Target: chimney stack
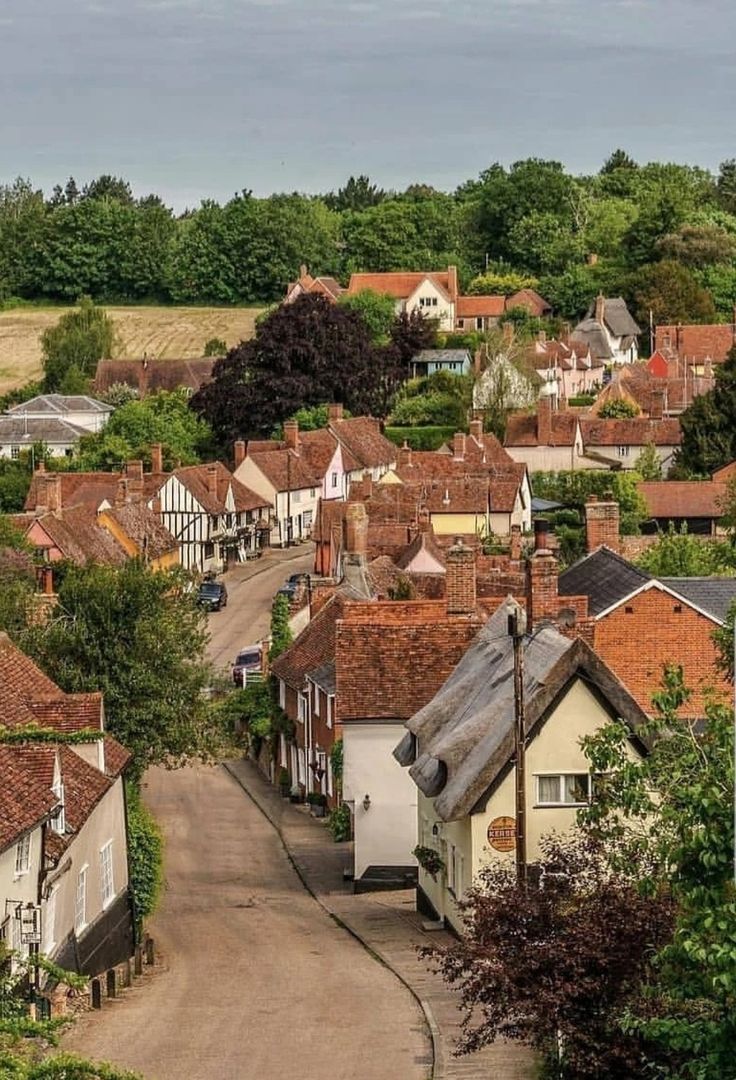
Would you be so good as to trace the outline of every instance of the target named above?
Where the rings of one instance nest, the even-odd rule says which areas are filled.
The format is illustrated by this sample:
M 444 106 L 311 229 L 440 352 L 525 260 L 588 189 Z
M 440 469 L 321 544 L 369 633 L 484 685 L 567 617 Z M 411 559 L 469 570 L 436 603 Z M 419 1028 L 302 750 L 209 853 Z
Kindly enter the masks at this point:
M 161 443 L 155 443 L 151 445 L 151 472 L 155 474 L 159 474 L 163 472 L 163 449 Z
M 432 530 L 430 514 L 426 506 L 419 509 L 417 518 L 418 532 L 421 533 L 430 533 Z
M 127 479 L 127 489 L 130 496 L 135 498 L 143 496 L 143 464 L 142 460 L 131 460 L 126 463 L 125 470 L 125 475 Z
M 118 477 L 114 502 L 115 507 L 123 507 L 128 501 L 128 484 L 125 476 Z
M 398 466 L 401 468 L 411 467 L 412 463 L 412 450 L 405 439 L 403 446 L 399 449 L 398 458 Z
M 650 419 L 658 421 L 663 419 L 664 411 L 665 391 L 660 389 L 651 391 L 650 412 Z
M 218 468 L 217 464 L 209 464 L 206 466 L 207 486 L 209 493 L 216 496 L 217 494 Z
M 453 437 L 453 458 L 457 461 L 463 461 L 465 456 L 465 434 L 461 432 L 456 432 Z
M 543 446 L 547 446 L 551 445 L 552 433 L 552 400 L 551 395 L 543 395 L 538 399 L 537 422 L 537 437 L 538 445 Z
M 548 522 L 543 519 L 536 519 L 534 524 L 535 534 L 534 552 L 527 562 L 526 574 L 527 584 L 527 616 L 529 628 L 534 629 L 541 621 L 554 619 L 557 615 L 559 606 L 558 595 L 558 567 L 557 558 L 549 547 Z
M 48 473 L 41 477 L 36 509 L 44 508 L 50 512 L 56 512 L 62 509 L 62 501 L 61 478 L 60 474 Z M 41 499 L 40 504 L 38 504 L 38 499 Z
M 509 556 L 512 561 L 520 561 L 521 557 L 521 545 L 522 541 L 521 532 L 521 527 L 518 525 L 511 525 Z
M 470 437 L 474 438 L 476 441 L 481 442 L 483 434 L 483 423 L 482 419 L 475 418 L 470 421 L 469 430 Z
M 451 265 L 448 268 L 448 291 L 450 298 L 454 303 L 457 300 L 458 292 L 458 277 L 457 266 Z
M 237 440 L 234 444 L 234 468 L 236 471 L 245 459 L 246 445 L 243 440 Z
M 294 420 L 288 420 L 284 422 L 284 440 L 288 449 L 298 453 L 299 445 L 299 431 L 298 422 Z
M 328 418 L 330 424 L 343 419 L 343 405 L 340 403 L 330 403 L 328 406 Z
M 464 544 L 461 537 L 457 537 L 453 545 L 448 551 L 446 557 L 446 603 L 448 615 L 469 615 L 476 613 L 476 578 L 475 553 L 473 549 Z
M 619 551 L 620 542 L 619 537 L 619 504 L 610 497 L 600 502 L 595 495 L 590 495 L 586 501 L 585 508 L 586 547 L 588 553 L 593 552 L 603 544 L 615 552 Z
M 605 299 L 602 293 L 599 293 L 596 298 L 595 303 L 594 316 L 596 321 L 603 325 L 605 316 Z
M 373 490 L 373 480 L 372 473 L 366 469 L 362 475 L 362 489 L 363 499 L 369 500 L 372 496 Z
M 367 550 L 368 519 L 365 505 L 361 502 L 355 502 L 348 505 L 346 509 L 345 524 L 345 552 L 347 556 L 352 557 L 351 561 L 358 562 L 365 561 Z

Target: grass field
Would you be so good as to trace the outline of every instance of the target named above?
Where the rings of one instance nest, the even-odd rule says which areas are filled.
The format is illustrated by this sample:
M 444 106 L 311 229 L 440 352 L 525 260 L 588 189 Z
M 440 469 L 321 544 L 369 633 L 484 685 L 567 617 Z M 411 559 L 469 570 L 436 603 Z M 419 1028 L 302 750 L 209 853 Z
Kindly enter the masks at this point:
M 155 358 L 190 358 L 202 356 L 204 344 L 210 338 L 221 338 L 230 347 L 253 334 L 254 320 L 260 308 L 160 307 L 106 307 L 115 323 L 118 339 L 115 355 L 124 358 L 139 358 L 145 354 Z M 67 309 L 60 307 L 47 308 L 20 308 L 0 313 L 0 395 L 41 375 L 41 353 L 40 336 L 47 327 L 54 325 Z

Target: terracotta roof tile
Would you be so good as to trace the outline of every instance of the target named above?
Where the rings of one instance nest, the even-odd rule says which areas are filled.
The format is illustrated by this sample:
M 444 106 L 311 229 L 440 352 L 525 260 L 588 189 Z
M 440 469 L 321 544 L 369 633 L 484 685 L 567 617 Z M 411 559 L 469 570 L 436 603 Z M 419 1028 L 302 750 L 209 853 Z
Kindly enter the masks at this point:
M 47 785 L 37 776 L 37 770 L 24 767 L 18 748 L 0 745 L 0 851 L 4 851 L 25 834 L 48 818 L 58 802 Z
M 702 362 L 709 358 L 715 363 L 723 363 L 734 342 L 734 329 L 731 323 L 718 324 L 657 325 L 655 329 L 655 348 L 665 353 L 669 352 L 691 361 Z
M 397 460 L 398 448 L 381 433 L 378 420 L 371 417 L 356 417 L 335 420 L 330 423 L 330 430 L 349 452 L 361 468 L 374 468 L 393 465 Z
M 540 445 L 537 432 L 537 415 L 530 413 L 514 413 L 508 416 L 504 445 L 514 447 Z M 548 445 L 555 446 L 574 446 L 578 421 L 578 414 L 569 410 L 565 410 L 551 413 L 551 437 Z
M 17 727 L 34 724 L 69 733 L 88 729 L 102 730 L 102 695 L 98 693 L 86 693 L 66 694 L 42 672 L 34 662 L 12 643 L 7 634 L 0 632 L 0 726 Z
M 130 503 L 120 507 L 116 507 L 107 511 L 107 515 L 118 524 L 125 534 L 136 546 L 140 554 L 145 553 L 149 559 L 156 559 L 179 548 L 179 543 L 163 524 L 157 514 L 151 510 L 143 503 Z
M 373 273 L 352 273 L 347 290 L 348 294 L 352 295 L 367 289 L 392 296 L 396 299 L 406 300 L 426 278 L 430 279 L 449 297 L 451 288 L 448 271 L 442 272 L 395 272 Z
M 651 443 L 661 446 L 676 446 L 680 444 L 682 437 L 679 421 L 675 418 L 659 420 L 652 420 L 642 417 L 620 419 L 581 419 L 580 424 L 584 446 L 645 446 Z
M 506 301 L 503 295 L 489 295 L 485 296 L 458 296 L 456 304 L 456 316 L 460 318 L 467 317 L 500 317 L 506 309 Z
M 311 489 L 321 487 L 322 478 L 302 455 L 286 449 L 279 449 L 263 452 L 248 452 L 248 456 L 271 484 L 277 492 Z
M 660 519 L 701 518 L 720 518 L 724 512 L 723 508 L 727 493 L 726 482 L 710 481 L 665 481 L 643 482 L 638 485 L 638 490 L 643 497 L 650 517 Z
M 116 739 L 110 735 L 104 736 L 104 752 L 105 772 L 108 777 L 116 777 L 121 774 L 127 765 L 132 759 L 132 754 Z
M 307 674 L 334 657 L 336 623 L 343 613 L 347 602 L 343 593 L 336 591 L 314 616 L 288 649 L 273 661 L 271 669 L 274 674 L 296 690 L 300 690 L 303 686 Z
M 58 511 L 46 514 L 38 519 L 38 523 L 64 557 L 80 565 L 94 562 L 109 565 L 121 565 L 128 559 L 125 550 L 112 534 L 99 524 L 96 511 L 91 506 L 83 505 L 66 507 Z
M 231 472 L 220 462 L 179 468 L 172 473 L 209 514 L 221 514 L 227 511 L 226 501 L 229 489 L 232 488 L 235 510 L 239 512 L 261 508 L 270 505 L 264 497 L 256 494 L 235 478 Z M 216 483 L 214 491 L 209 489 L 210 470 L 215 470 Z

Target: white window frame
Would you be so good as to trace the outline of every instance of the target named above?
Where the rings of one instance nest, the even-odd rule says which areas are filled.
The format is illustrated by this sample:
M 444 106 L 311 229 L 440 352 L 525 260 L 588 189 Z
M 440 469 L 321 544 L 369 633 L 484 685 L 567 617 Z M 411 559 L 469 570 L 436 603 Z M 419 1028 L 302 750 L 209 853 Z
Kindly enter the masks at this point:
M 299 691 L 297 701 L 297 719 L 299 723 L 304 724 L 309 715 L 309 707 L 308 698 L 306 694 Z
M 619 457 L 628 457 L 629 455 L 630 449 L 628 445 L 618 445 L 617 452 Z
M 326 720 L 328 729 L 332 729 L 333 725 L 334 699 L 333 695 L 327 694 L 327 707 Z
M 315 718 L 320 716 L 319 700 L 320 692 L 319 687 L 315 684 L 311 684 L 313 694 L 314 704 L 313 711 Z
M 51 788 L 60 805 L 55 815 L 51 820 L 51 826 L 54 832 L 61 835 L 65 833 L 66 829 L 64 800 L 65 801 L 64 784 L 60 781 Z
M 279 704 L 280 708 L 285 709 L 286 707 L 286 688 L 285 684 L 283 680 L 279 679 Z
M 333 776 L 332 769 L 331 758 L 328 754 L 327 759 L 326 779 L 327 783 L 327 795 L 332 798 L 333 795 Z
M 78 872 L 75 893 L 75 933 L 79 934 L 87 925 L 87 882 L 89 865 L 85 864 Z
M 47 899 L 43 910 L 42 933 L 43 944 L 42 945 L 43 952 L 48 953 L 55 947 L 56 943 L 55 932 L 57 895 L 60 887 L 56 886 L 51 891 Z
M 331 473 L 331 485 L 332 489 L 336 489 L 338 486 L 338 474 L 336 470 Z
M 100 850 L 100 894 L 103 911 L 111 904 L 115 897 L 114 880 L 114 874 L 112 854 L 112 846 L 113 842 L 111 838 Z
M 573 808 L 588 805 L 590 801 L 592 789 L 592 780 L 591 773 L 581 772 L 554 773 L 550 772 L 535 774 L 535 806 L 543 808 L 553 807 L 562 808 Z M 564 798 L 565 788 L 565 781 L 567 777 L 586 778 L 588 794 L 584 801 L 569 801 Z M 542 801 L 540 797 L 540 783 L 541 779 L 558 779 L 558 799 L 554 801 Z
M 292 503 L 301 503 L 302 494 L 301 490 L 296 489 L 292 493 Z
M 27 833 L 19 839 L 16 845 L 15 868 L 14 878 L 16 879 L 30 872 L 30 855 L 31 837 L 30 833 Z

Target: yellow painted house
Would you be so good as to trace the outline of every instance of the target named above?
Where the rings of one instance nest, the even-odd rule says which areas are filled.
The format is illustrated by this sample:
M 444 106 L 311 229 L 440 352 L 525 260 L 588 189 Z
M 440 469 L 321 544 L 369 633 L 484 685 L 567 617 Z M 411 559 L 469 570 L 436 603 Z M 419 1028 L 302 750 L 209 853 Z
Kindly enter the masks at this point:
M 162 523 L 156 513 L 141 503 L 130 503 L 122 506 L 103 509 L 98 512 L 97 519 L 98 524 L 111 534 L 129 558 L 142 558 L 152 569 L 166 569 L 180 564 L 180 546 L 178 541 Z
M 457 903 L 480 870 L 493 858 L 515 860 L 515 819 L 513 642 L 508 633 L 506 604 L 493 615 L 436 697 L 407 723 L 408 732 L 393 754 L 406 767 L 418 788 L 418 844 L 438 852 L 444 868 L 433 877 L 419 867 L 419 906 L 429 915 L 443 918 L 458 931 L 462 922 Z M 526 778 L 527 862 L 538 860 L 542 835 L 565 832 L 575 824 L 578 809 L 589 801 L 592 777 L 580 741 L 613 719 L 622 718 L 632 731 L 628 750 L 634 758 L 646 753 L 637 732 L 647 717 L 621 683 L 583 640 L 566 638 L 550 625 L 543 625 L 523 639 L 526 734 Z

